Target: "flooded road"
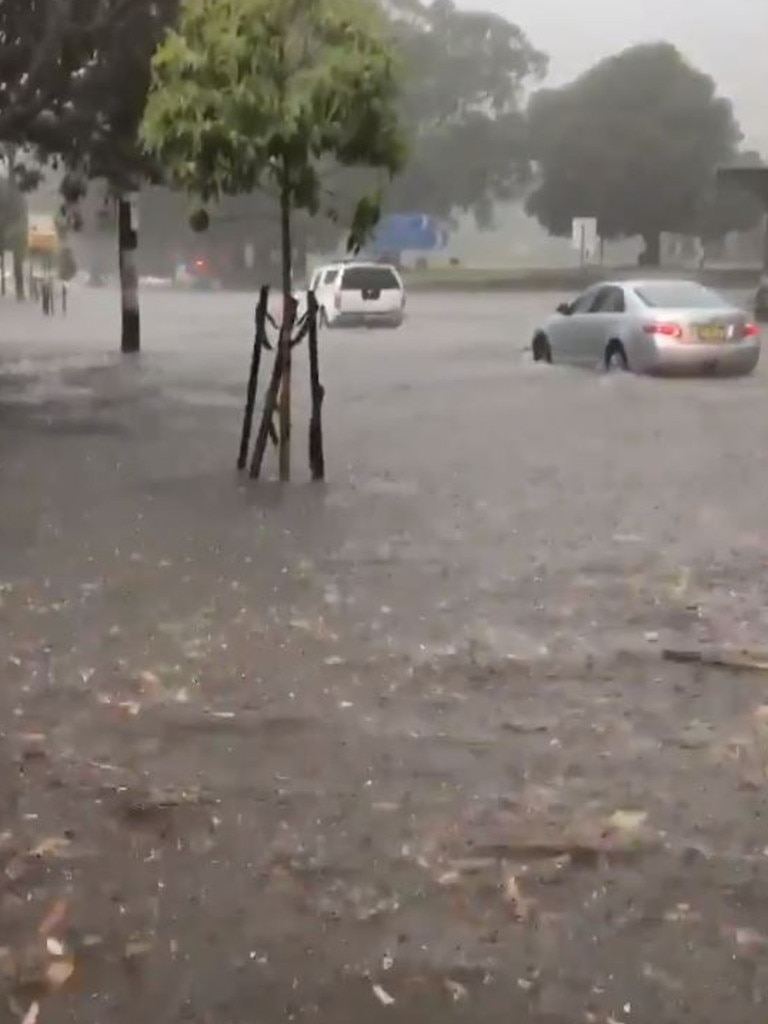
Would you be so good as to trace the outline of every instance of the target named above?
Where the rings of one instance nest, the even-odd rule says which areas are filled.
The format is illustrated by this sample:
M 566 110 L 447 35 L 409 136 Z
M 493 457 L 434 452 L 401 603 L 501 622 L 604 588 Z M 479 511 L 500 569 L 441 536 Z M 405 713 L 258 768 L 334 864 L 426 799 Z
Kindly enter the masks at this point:
M 0 699 L 7 792 L 0 791 L 2 894 L 0 977 L 20 1009 L 40 998 L 46 1022 L 177 1020 L 239 1024 L 258 1020 L 595 1021 L 763 1021 L 768 993 L 761 954 L 768 942 L 765 713 L 767 676 L 753 657 L 749 671 L 668 662 L 662 654 L 710 645 L 768 646 L 768 431 L 766 366 L 749 380 L 652 381 L 533 366 L 525 352 L 533 327 L 561 296 L 412 296 L 407 325 L 399 332 L 328 332 L 322 339 L 328 485 L 305 484 L 307 389 L 302 352 L 294 434 L 296 485 L 253 484 L 233 472 L 249 356 L 252 300 L 245 296 L 146 294 L 144 355 L 125 364 L 114 354 L 118 307 L 114 293 L 74 292 L 66 322 L 0 305 L 0 577 L 5 677 Z M 72 981 L 58 988 L 25 964 L 56 901 L 68 907 L 57 934 L 73 957 Z

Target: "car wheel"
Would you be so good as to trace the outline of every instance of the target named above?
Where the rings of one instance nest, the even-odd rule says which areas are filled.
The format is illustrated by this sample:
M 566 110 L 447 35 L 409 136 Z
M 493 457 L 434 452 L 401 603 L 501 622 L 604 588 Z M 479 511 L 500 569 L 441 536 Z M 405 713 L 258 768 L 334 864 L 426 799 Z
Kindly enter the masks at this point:
M 629 369 L 629 365 L 623 345 L 618 342 L 613 342 L 607 347 L 605 358 L 605 368 L 607 372 L 627 372 Z
M 542 362 L 552 364 L 552 354 L 550 345 L 548 339 L 543 335 L 537 335 L 533 340 L 532 346 L 533 362 Z

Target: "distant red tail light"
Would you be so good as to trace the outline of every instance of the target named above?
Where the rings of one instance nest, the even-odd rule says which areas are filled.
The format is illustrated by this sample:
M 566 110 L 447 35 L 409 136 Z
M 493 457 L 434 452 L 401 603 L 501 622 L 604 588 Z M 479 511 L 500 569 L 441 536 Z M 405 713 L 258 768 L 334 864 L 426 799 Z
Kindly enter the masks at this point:
M 751 338 L 758 337 L 761 333 L 759 325 L 755 323 L 747 323 L 744 328 L 743 333 L 743 338 Z
M 660 322 L 656 323 L 651 323 L 644 325 L 644 330 L 647 334 L 666 337 L 680 341 L 683 337 L 683 330 L 681 326 L 677 324 L 666 322 Z
M 203 259 L 197 259 L 194 264 L 196 269 L 201 270 L 205 270 L 207 267 L 207 262 Z

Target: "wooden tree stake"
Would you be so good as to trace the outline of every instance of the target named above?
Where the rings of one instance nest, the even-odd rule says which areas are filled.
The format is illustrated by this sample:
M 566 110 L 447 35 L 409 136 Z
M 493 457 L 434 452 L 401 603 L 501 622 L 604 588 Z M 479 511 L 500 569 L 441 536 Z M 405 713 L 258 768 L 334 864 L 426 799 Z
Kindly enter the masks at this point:
M 264 456 L 280 394 L 281 383 L 284 387 L 284 359 L 286 350 L 290 354 L 291 337 L 297 309 L 296 299 L 288 295 L 284 302 L 284 319 L 280 329 L 281 342 L 277 347 L 270 381 L 265 399 L 265 404 L 255 445 L 249 475 L 256 480 L 260 475 Z M 282 434 L 279 441 L 283 442 Z
M 308 296 L 308 341 L 310 372 L 311 400 L 311 413 L 309 429 L 309 463 L 313 481 L 323 481 L 325 477 L 325 469 L 322 422 L 322 408 L 325 395 L 325 391 L 320 381 L 319 372 L 318 331 L 318 308 L 315 294 L 311 291 Z
M 260 295 L 256 308 L 254 341 L 241 438 L 237 467 L 241 471 L 245 469 L 247 462 L 250 444 L 260 368 L 262 350 L 265 346 L 269 291 L 268 286 L 263 286 L 260 291 Z

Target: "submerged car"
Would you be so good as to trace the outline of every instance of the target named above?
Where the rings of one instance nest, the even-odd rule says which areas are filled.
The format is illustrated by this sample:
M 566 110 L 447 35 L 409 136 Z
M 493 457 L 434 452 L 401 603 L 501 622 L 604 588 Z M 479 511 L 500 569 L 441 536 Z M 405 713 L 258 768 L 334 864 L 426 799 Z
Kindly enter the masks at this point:
M 395 267 L 389 264 L 357 262 L 351 263 L 338 263 L 318 268 L 313 275 L 308 288 L 314 292 L 318 303 L 321 322 L 328 327 L 384 327 L 395 328 L 401 326 L 405 318 L 406 296 L 403 280 Z
M 207 291 L 219 288 L 219 281 L 209 261 L 201 256 L 189 260 L 177 267 L 175 271 L 174 282 L 177 287 L 192 290 Z
M 552 318 L 536 330 L 532 343 L 534 361 L 649 374 L 680 373 L 720 373 L 730 375 L 747 375 L 756 368 L 760 355 L 760 329 L 745 312 L 714 291 L 689 280 L 634 280 L 600 283 L 589 288 L 573 302 L 561 304 Z

